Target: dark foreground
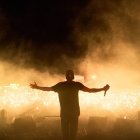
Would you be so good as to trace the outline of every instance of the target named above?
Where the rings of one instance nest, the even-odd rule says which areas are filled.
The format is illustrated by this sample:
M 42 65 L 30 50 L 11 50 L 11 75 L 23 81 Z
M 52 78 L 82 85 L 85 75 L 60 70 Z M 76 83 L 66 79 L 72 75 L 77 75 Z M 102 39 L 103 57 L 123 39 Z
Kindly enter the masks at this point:
M 90 117 L 88 121 L 86 121 L 80 120 L 77 140 L 139 140 L 140 138 L 140 121 L 120 119 L 117 119 L 114 123 L 110 123 L 106 118 L 96 117 Z M 1 125 L 0 128 L 0 140 L 59 140 L 63 139 L 61 138 L 60 119 L 58 118 L 52 118 L 38 119 L 34 120 L 30 117 L 26 117 L 24 118 L 18 118 L 11 124 Z

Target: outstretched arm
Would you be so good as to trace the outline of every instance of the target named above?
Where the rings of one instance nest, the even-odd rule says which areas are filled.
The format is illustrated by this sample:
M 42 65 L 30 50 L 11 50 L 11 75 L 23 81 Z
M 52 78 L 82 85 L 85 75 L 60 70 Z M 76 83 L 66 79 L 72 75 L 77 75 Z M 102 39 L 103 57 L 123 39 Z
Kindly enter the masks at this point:
M 81 90 L 85 92 L 91 92 L 89 93 L 94 92 L 92 93 L 96 92 L 105 91 L 106 92 L 110 87 L 108 84 L 102 88 L 89 88 L 85 86 L 83 86 L 85 87 Z
M 37 85 L 35 81 L 34 84 L 30 84 L 30 87 L 34 89 L 37 89 L 45 91 L 52 91 L 54 90 L 50 87 L 42 87 Z

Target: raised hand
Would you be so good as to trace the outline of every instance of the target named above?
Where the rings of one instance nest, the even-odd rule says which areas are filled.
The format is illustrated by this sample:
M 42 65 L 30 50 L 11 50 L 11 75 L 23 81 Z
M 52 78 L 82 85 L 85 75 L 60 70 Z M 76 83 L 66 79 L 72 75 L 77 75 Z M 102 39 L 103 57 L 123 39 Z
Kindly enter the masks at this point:
M 34 84 L 30 84 L 30 87 L 34 89 L 35 89 L 39 86 L 35 83 L 37 82 L 32 83 Z
M 107 84 L 104 88 L 106 92 L 110 87 L 108 84 Z
M 111 87 L 107 84 L 108 85 L 104 86 L 104 92 L 105 90 L 104 95 L 105 96 L 106 95 L 106 91 Z

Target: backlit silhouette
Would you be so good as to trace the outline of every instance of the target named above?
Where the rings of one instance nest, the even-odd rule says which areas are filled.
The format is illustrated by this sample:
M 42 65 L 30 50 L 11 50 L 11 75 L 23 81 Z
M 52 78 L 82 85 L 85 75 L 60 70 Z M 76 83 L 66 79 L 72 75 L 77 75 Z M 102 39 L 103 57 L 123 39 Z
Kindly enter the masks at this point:
M 78 127 L 78 120 L 80 113 L 79 101 L 78 94 L 79 90 L 86 92 L 93 93 L 103 91 L 105 91 L 106 94 L 106 92 L 109 88 L 109 85 L 107 85 L 102 88 L 89 88 L 85 86 L 81 83 L 79 82 L 75 82 L 74 79 L 74 72 L 71 70 L 67 70 L 66 73 L 66 81 L 60 82 L 53 86 L 49 87 L 44 87 L 38 86 L 35 82 L 34 84 L 30 84 L 31 88 L 36 89 L 42 90 L 45 91 L 52 91 L 57 92 L 59 96 L 60 106 L 61 127 L 62 128 L 63 140 L 75 140 L 76 138 Z

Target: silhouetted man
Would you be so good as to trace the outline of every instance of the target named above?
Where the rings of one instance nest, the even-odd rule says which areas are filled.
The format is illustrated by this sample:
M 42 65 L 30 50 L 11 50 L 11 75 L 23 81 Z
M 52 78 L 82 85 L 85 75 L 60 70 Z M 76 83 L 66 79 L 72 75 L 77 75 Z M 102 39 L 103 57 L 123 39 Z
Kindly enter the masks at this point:
M 74 79 L 74 72 L 71 70 L 67 70 L 66 73 L 66 81 L 57 83 L 56 85 L 49 87 L 44 87 L 38 86 L 35 82 L 34 84 L 30 84 L 31 88 L 38 89 L 45 91 L 53 91 L 58 93 L 60 103 L 60 107 L 61 125 L 63 137 L 63 140 L 75 140 L 76 138 L 78 127 L 78 118 L 80 114 L 80 109 L 79 105 L 78 92 L 80 90 L 86 92 L 96 92 L 105 91 L 105 92 L 109 89 L 109 85 L 107 85 L 102 88 L 89 88 L 83 85 L 82 83 L 73 81 Z

